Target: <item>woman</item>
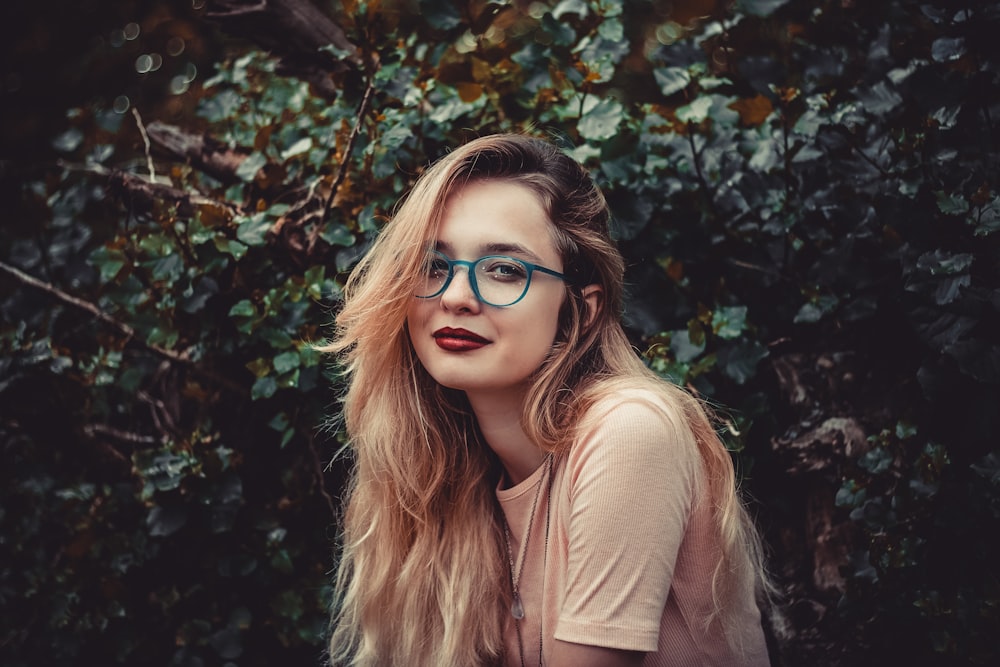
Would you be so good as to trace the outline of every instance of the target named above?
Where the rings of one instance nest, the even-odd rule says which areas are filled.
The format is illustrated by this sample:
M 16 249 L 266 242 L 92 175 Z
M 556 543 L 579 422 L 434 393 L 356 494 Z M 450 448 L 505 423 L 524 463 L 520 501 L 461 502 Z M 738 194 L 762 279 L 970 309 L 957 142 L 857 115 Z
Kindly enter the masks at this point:
M 649 372 L 633 352 L 620 324 L 624 264 L 608 233 L 609 213 L 601 191 L 577 163 L 546 142 L 518 134 L 478 138 L 450 154 L 424 173 L 349 280 L 335 338 L 326 349 L 343 357 L 349 383 L 343 410 L 356 468 L 349 491 L 330 647 L 334 665 L 764 665 L 768 663 L 755 595 L 766 587 L 758 539 L 736 493 L 732 462 L 697 400 Z

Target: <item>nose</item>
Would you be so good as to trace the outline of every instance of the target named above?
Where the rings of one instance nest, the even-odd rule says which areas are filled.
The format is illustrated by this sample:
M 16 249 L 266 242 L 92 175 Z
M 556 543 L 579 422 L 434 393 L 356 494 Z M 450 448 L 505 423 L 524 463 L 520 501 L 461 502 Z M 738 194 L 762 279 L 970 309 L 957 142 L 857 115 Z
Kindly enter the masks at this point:
M 481 305 L 472 287 L 471 278 L 468 267 L 455 265 L 453 277 L 445 290 L 440 296 L 442 306 L 447 309 L 458 312 L 479 312 Z

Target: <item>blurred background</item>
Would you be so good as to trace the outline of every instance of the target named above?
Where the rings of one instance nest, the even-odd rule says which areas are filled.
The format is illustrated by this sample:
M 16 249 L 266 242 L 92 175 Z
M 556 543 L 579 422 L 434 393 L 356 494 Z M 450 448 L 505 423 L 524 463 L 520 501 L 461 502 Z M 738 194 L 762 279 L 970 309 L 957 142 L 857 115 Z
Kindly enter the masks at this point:
M 628 269 L 627 331 L 652 368 L 714 404 L 784 595 L 769 628 L 773 665 L 982 665 L 1000 659 L 1000 553 L 993 538 L 1000 526 L 1000 247 L 1000 49 L 1000 8 L 994 3 L 952 1 L 624 0 L 523 2 L 260 0 L 39 0 L 6 2 L 0 10 L 0 443 L 0 661 L 5 665 L 257 665 L 322 663 L 346 457 L 338 417 L 339 370 L 310 347 L 329 333 L 343 282 L 401 196 L 430 162 L 470 137 L 500 131 L 530 131 L 555 140 L 591 170 L 608 195 Z

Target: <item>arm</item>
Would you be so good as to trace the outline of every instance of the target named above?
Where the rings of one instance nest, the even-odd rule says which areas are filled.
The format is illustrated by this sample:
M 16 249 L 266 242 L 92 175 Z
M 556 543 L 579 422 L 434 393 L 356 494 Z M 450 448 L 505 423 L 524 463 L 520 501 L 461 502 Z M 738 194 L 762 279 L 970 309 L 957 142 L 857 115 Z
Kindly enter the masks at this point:
M 692 505 L 698 467 L 696 444 L 679 416 L 642 402 L 628 401 L 600 414 L 593 428 L 576 443 L 569 457 L 567 475 L 571 486 L 566 593 L 554 637 L 566 643 L 559 651 L 592 652 L 593 664 L 638 664 L 642 652 L 657 649 L 660 623 L 670 588 L 678 553 Z
M 552 667 L 638 667 L 646 654 L 642 652 L 619 650 L 555 640 L 549 664 Z

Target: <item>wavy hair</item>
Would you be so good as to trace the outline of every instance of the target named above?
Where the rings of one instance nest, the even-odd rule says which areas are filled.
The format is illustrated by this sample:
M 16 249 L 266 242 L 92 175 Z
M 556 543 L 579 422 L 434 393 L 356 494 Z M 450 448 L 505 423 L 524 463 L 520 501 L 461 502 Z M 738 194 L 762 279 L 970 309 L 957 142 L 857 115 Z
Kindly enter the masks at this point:
M 547 141 L 517 134 L 485 136 L 463 145 L 430 167 L 419 179 L 348 280 L 333 339 L 321 349 L 341 357 L 348 382 L 342 410 L 355 465 L 343 520 L 343 537 L 331 625 L 330 658 L 334 665 L 432 664 L 461 666 L 498 664 L 502 657 L 502 631 L 510 596 L 495 487 L 500 466 L 480 434 L 464 393 L 439 386 L 421 366 L 409 341 L 405 316 L 428 244 L 435 237 L 448 198 L 470 181 L 500 179 L 524 185 L 537 195 L 547 213 L 569 282 L 554 347 L 532 378 L 521 421 L 527 435 L 543 449 L 559 453 L 571 445 L 576 427 L 590 406 L 621 384 L 648 386 L 681 410 L 696 438 L 708 479 L 708 491 L 722 547 L 713 580 L 714 613 L 703 621 L 731 627 L 726 604 L 739 582 L 754 581 L 766 588 L 759 538 L 737 494 L 734 467 L 702 404 L 689 393 L 654 376 L 636 355 L 621 326 L 624 262 L 609 234 L 610 215 L 603 195 L 588 173 L 574 160 Z M 594 283 L 603 289 L 597 312 L 588 314 L 581 288 Z

